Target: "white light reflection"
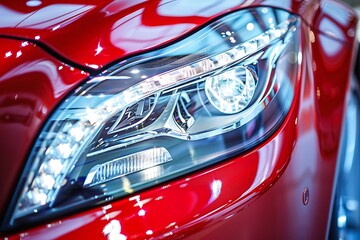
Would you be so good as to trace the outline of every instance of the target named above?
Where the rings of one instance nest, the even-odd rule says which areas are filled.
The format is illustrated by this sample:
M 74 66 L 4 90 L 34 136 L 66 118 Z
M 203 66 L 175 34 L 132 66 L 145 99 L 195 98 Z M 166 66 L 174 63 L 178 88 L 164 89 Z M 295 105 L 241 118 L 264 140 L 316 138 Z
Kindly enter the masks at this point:
M 101 53 L 101 52 L 103 49 L 100 45 L 100 43 L 98 43 L 98 47 L 97 45 L 95 56 L 96 56 Z
M 151 199 L 140 200 L 140 196 L 138 195 L 130 198 L 129 197 L 129 201 L 134 201 L 135 199 L 136 203 L 135 202 L 134 207 L 138 207 L 137 206 L 142 209 L 144 205 L 145 204 L 151 201 Z
M 132 69 L 130 73 L 135 74 L 137 74 L 141 72 L 137 69 L 133 69 L 133 71 Z
M 30 235 L 29 234 L 28 232 L 23 232 L 25 233 L 20 233 L 19 235 L 21 239 L 26 237 Z
M 26 5 L 29 7 L 36 7 L 41 5 L 43 3 L 41 1 L 37 0 L 30 0 L 26 2 Z
M 12 52 L 10 51 L 5 53 L 5 58 L 7 58 L 11 56 L 12 56 Z
M 17 52 L 16 57 L 17 58 L 21 56 L 22 55 L 22 51 L 21 50 Z
M 357 211 L 359 207 L 359 202 L 355 200 L 351 199 L 349 200 L 347 200 L 346 203 L 346 208 L 351 211 Z
M 86 64 L 87 66 L 95 69 L 97 69 L 101 66 L 94 64 Z
M 268 8 L 262 8 L 262 11 L 261 9 L 262 13 L 266 14 L 268 12 Z
M 165 227 L 166 229 L 171 228 L 175 226 L 176 226 L 177 223 L 175 222 L 173 222 L 171 223 Z
M 343 49 L 343 44 L 340 42 L 323 35 L 320 34 L 318 38 L 321 44 L 321 46 L 325 53 L 327 57 L 332 59 L 332 63 L 335 64 L 340 64 L 342 63 L 342 59 L 338 55 Z M 323 18 L 320 23 L 320 27 L 326 34 L 331 36 L 334 38 L 342 40 L 346 39 L 346 38 L 341 28 L 336 25 L 330 20 L 326 18 Z
M 254 24 L 250 22 L 250 24 L 249 22 L 246 26 L 246 29 L 249 31 L 253 31 L 255 27 L 255 25 Z
M 220 196 L 222 187 L 222 181 L 220 180 L 213 180 L 210 186 L 211 192 L 211 196 L 208 203 L 210 204 L 211 203 L 214 201 Z
M 111 212 L 102 217 L 101 220 L 104 220 L 109 221 L 109 220 L 114 218 L 118 216 L 121 212 L 122 211 L 114 211 L 112 212 Z
M 140 211 L 139 209 L 138 215 L 141 216 L 145 216 L 145 212 L 146 214 L 145 210 L 141 209 Z
M 61 26 L 62 25 L 58 25 L 54 27 L 53 26 L 52 31 L 54 31 L 58 30 Z
M 343 216 L 338 217 L 337 222 L 338 227 L 341 228 L 345 227 L 346 225 L 347 219 L 346 215 L 341 215 Z
M 125 235 L 121 234 L 121 230 L 122 230 L 120 222 L 117 220 L 112 220 L 104 227 L 102 233 L 103 231 L 104 236 L 106 236 L 108 240 L 124 240 L 128 238 Z
M 300 50 L 298 53 L 297 61 L 300 66 L 302 63 L 302 53 Z

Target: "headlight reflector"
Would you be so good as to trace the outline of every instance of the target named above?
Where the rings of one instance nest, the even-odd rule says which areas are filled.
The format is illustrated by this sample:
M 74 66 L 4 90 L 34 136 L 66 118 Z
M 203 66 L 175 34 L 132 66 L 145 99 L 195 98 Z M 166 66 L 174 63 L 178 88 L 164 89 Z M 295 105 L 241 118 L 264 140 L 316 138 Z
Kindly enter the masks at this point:
M 242 66 L 239 66 L 223 73 L 212 77 L 208 77 L 205 83 L 205 91 L 208 98 L 212 105 L 220 111 L 220 112 L 230 114 L 238 113 L 247 107 L 254 95 L 257 82 L 256 76 L 247 68 Z

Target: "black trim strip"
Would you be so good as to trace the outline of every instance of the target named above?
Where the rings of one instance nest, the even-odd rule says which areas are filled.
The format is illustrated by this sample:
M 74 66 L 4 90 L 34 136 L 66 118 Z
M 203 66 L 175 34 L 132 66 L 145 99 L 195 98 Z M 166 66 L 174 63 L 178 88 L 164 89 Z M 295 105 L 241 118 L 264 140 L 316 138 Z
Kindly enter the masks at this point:
M 0 33 L 0 38 L 10 39 L 15 40 L 26 41 L 30 42 L 35 45 L 40 47 L 43 50 L 60 61 L 65 63 L 80 70 L 82 70 L 90 74 L 91 75 L 95 75 L 99 74 L 102 70 L 91 68 L 92 67 L 87 67 L 76 62 L 62 55 L 61 54 L 42 42 L 36 40 L 23 37 L 12 36 L 1 34 Z

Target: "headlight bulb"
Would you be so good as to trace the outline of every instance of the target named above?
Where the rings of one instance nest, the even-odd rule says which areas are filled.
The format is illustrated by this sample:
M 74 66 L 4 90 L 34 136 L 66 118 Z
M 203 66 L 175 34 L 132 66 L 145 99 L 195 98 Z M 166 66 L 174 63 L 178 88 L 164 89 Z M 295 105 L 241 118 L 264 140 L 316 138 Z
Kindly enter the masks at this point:
M 223 113 L 230 114 L 238 113 L 247 107 L 252 99 L 254 95 L 257 84 L 257 76 L 253 73 L 246 67 L 242 66 L 239 66 L 218 75 L 212 76 L 207 79 L 205 83 L 205 91 L 208 98 L 212 105 L 217 109 Z

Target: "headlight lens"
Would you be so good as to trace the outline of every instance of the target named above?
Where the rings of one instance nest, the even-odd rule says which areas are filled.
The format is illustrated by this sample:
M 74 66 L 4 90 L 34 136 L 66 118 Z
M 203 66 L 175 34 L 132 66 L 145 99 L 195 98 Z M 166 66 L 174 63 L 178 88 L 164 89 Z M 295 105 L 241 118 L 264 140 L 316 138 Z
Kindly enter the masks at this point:
M 173 45 L 122 61 L 100 75 L 88 80 L 68 97 L 51 116 L 41 133 L 28 160 L 29 171 L 24 172 L 24 178 L 12 212 L 9 226 L 16 226 L 31 219 L 36 221 L 82 206 L 102 203 L 222 160 L 247 150 L 274 132 L 288 112 L 294 95 L 294 82 L 296 78 L 298 43 L 296 27 L 299 20 L 285 11 L 268 8 L 254 8 L 233 13 L 222 18 Z

